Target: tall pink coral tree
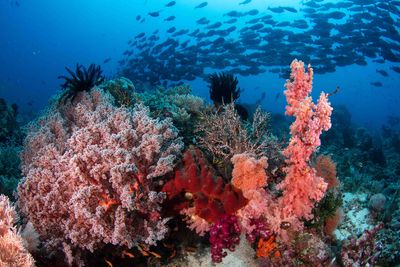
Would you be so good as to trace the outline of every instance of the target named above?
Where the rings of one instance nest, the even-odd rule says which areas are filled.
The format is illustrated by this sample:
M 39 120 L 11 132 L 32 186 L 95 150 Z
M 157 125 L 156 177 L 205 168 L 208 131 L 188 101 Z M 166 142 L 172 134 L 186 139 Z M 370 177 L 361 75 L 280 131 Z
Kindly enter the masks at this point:
M 283 152 L 288 166 L 286 169 L 286 178 L 278 187 L 283 190 L 283 195 L 279 202 L 282 209 L 282 214 L 284 218 L 297 218 L 312 219 L 312 209 L 315 203 L 319 201 L 324 195 L 327 189 L 327 185 L 322 178 L 317 175 L 315 169 L 311 167 L 310 162 L 311 156 L 321 144 L 320 137 L 321 133 L 328 130 L 331 126 L 331 120 L 332 108 L 328 100 L 328 94 L 322 92 L 316 105 L 313 103 L 310 94 L 312 90 L 313 70 L 308 64 L 308 73 L 304 69 L 304 63 L 295 59 L 291 64 L 291 74 L 290 78 L 285 85 L 286 89 L 284 93 L 287 99 L 286 114 L 290 116 L 294 116 L 295 120 L 290 127 L 291 136 L 288 147 Z M 293 228 L 299 228 L 293 225 Z

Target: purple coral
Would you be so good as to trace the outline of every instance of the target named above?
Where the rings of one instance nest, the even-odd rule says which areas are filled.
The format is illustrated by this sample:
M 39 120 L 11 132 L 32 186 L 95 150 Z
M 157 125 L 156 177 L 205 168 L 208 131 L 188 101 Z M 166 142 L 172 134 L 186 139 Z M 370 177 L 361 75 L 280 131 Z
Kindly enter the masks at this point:
M 60 106 L 56 104 L 31 127 L 26 138 L 22 158 L 22 167 L 24 178 L 18 189 L 20 210 L 30 220 L 47 246 L 59 248 L 65 243 L 83 249 L 93 250 L 105 244 L 124 245 L 131 247 L 141 242 L 151 245 L 163 238 L 167 230 L 165 224 L 167 219 L 160 217 L 160 204 L 165 197 L 164 193 L 157 191 L 162 176 L 173 169 L 176 157 L 180 154 L 183 144 L 177 136 L 177 131 L 169 120 L 162 121 L 149 117 L 147 107 L 137 105 L 132 109 L 114 106 L 112 96 L 98 89 L 93 89 L 89 92 L 82 92 L 76 97 L 74 102 Z
M 223 249 L 229 249 L 230 251 L 234 251 L 236 245 L 238 245 L 240 241 L 240 234 L 241 232 L 237 217 L 233 215 L 226 215 L 212 225 L 210 231 L 210 237 L 212 260 L 217 263 L 221 262 L 223 257 L 227 256 L 227 252 Z
M 271 237 L 272 233 L 268 228 L 265 222 L 261 219 L 251 219 L 250 224 L 251 229 L 252 227 L 252 231 L 246 233 L 246 238 L 250 243 L 254 243 L 258 237 L 260 237 L 266 240 L 267 240 Z
M 370 230 L 365 231 L 362 236 L 357 239 L 353 238 L 344 241 L 342 248 L 341 254 L 341 258 L 343 265 L 347 267 L 354 266 L 373 266 L 377 259 L 381 251 L 381 247 L 375 240 L 377 233 L 384 227 L 383 223 L 380 223 Z

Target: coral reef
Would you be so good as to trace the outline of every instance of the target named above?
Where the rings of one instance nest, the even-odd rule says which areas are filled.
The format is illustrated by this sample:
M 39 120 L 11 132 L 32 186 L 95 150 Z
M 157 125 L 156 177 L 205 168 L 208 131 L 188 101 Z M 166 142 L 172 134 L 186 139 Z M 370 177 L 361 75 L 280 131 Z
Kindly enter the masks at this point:
M 353 238 L 350 238 L 344 242 L 341 253 L 341 261 L 344 267 L 356 266 L 370 266 L 375 264 L 381 249 L 379 244 L 377 244 L 375 238 L 378 232 L 383 228 L 383 224 L 379 224 L 371 230 L 367 230 L 362 236 L 357 239 Z
M 202 266 L 211 266 L 216 263 L 228 265 L 237 262 L 267 266 L 359 266 L 384 262 L 387 267 L 398 259 L 396 237 L 400 223 L 400 214 L 397 210 L 399 186 L 396 180 L 396 131 L 385 129 L 388 139 L 379 146 L 374 144 L 371 135 L 363 129 L 354 131 L 345 109 L 340 110 L 332 123 L 339 129 L 331 134 L 324 134 L 331 126 L 332 108 L 328 100 L 329 94 L 321 93 L 317 104 L 311 98 L 313 71 L 309 65 L 305 70 L 303 62 L 294 60 L 291 65 L 291 77 L 286 83 L 287 115 L 295 118 L 290 127 L 290 138 L 285 149 L 285 136 L 279 141 L 270 131 L 270 115 L 257 108 L 250 120 L 243 120 L 234 102 L 240 95 L 236 78 L 215 74 L 215 79 L 223 78 L 230 81 L 214 81 L 216 85 L 231 87 L 223 92 L 210 90 L 220 101 L 213 106 L 206 106 L 203 100 L 191 94 L 191 88 L 187 86 L 146 90 L 124 78 L 108 81 L 94 87 L 80 90 L 71 89 L 58 97 L 41 117 L 30 125 L 22 152 L 22 171 L 24 178 L 18 189 L 18 203 L 25 227 L 22 236 L 34 236 L 29 229 L 36 229 L 45 247 L 33 254 L 41 267 L 45 253 L 51 253 L 54 259 L 44 266 L 72 265 L 107 266 L 191 266 L 195 262 Z M 353 183 L 360 182 L 362 194 L 342 194 L 343 188 L 349 189 L 347 181 L 338 179 L 346 176 L 354 178 Z M 366 177 L 374 178 L 375 184 L 373 189 L 367 188 Z M 62 251 L 65 255 L 64 263 L 58 264 L 57 257 Z M 76 76 L 84 76 L 84 69 L 78 67 Z M 375 180 L 376 175 L 382 175 L 383 186 Z M 338 160 L 338 152 L 345 146 L 343 157 Z M 321 145 L 321 139 L 338 145 Z M 383 255 L 393 255 L 385 263 Z M 8 176 L 17 175 L 12 170 L 7 172 Z M 11 169 L 18 170 L 16 160 Z M 386 222 L 383 231 L 379 221 Z M 199 259 L 205 255 L 210 258 L 205 261 Z M 381 249 L 381 244 L 387 245 L 387 250 Z M 391 172 L 385 169 L 394 166 Z
M 74 103 L 70 102 L 62 106 L 55 104 L 41 117 L 31 125 L 25 142 L 22 157 L 22 168 L 24 179 L 18 188 L 19 204 L 22 214 L 31 221 L 48 248 L 60 249 L 63 245 L 67 247 L 85 249 L 92 251 L 106 244 L 110 244 L 131 247 L 141 242 L 150 245 L 163 238 L 168 230 L 165 225 L 168 219 L 160 216 L 161 203 L 165 197 L 164 193 L 157 191 L 162 177 L 173 169 L 176 159 L 180 154 L 183 145 L 170 120 L 161 120 L 150 118 L 148 109 L 142 105 L 136 105 L 132 109 L 113 106 L 114 100 L 110 94 L 95 88 L 88 92 L 79 92 Z
M 203 195 L 194 195 L 194 188 L 206 188 L 210 179 L 196 179 L 200 173 L 208 174 L 204 177 L 210 177 L 209 171 L 205 168 L 206 164 L 199 152 L 186 153 L 184 158 L 185 166 L 184 172 L 176 174 L 174 180 L 168 182 L 164 188 L 170 199 L 180 194 L 190 192 L 187 197 L 194 199 L 192 206 L 185 206 L 193 228 L 199 232 L 209 230 L 212 238 L 212 246 L 217 243 L 212 250 L 213 260 L 219 262 L 225 255 L 221 248 L 233 249 L 240 234 L 235 231 L 231 232 L 229 227 L 220 220 L 226 215 L 235 216 L 235 222 L 241 227 L 237 231 L 245 233 L 250 241 L 258 241 L 259 250 L 258 255 L 278 257 L 281 253 L 277 244 L 285 244 L 295 251 L 301 251 L 307 247 L 297 248 L 297 244 L 293 243 L 304 228 L 303 220 L 310 220 L 315 216 L 312 212 L 315 204 L 323 198 L 328 185 L 312 166 L 311 157 L 320 144 L 320 133 L 329 129 L 330 123 L 331 108 L 325 94 L 321 94 L 318 104 L 313 104 L 308 95 L 311 91 L 312 75 L 312 68 L 307 75 L 302 62 L 292 61 L 292 80 L 287 82 L 288 114 L 297 117 L 291 128 L 292 137 L 288 146 L 284 151 L 286 158 L 286 178 L 276 186 L 282 193 L 267 188 L 268 182 L 266 171 L 268 166 L 267 159 L 262 153 L 257 154 L 255 148 L 257 143 L 252 143 L 247 136 L 248 133 L 237 116 L 232 104 L 228 107 L 234 125 L 228 120 L 224 120 L 228 125 L 220 128 L 229 127 L 233 128 L 231 136 L 235 136 L 239 144 L 245 144 L 242 149 L 233 150 L 241 153 L 224 154 L 224 157 L 232 159 L 233 167 L 231 185 L 243 191 L 243 195 L 248 201 L 226 213 L 227 202 L 232 203 L 230 199 L 218 198 L 220 205 L 211 205 L 210 199 L 216 199 L 217 194 L 213 197 L 204 190 L 200 191 Z M 322 247 L 317 259 L 319 263 L 327 262 L 331 256 L 322 240 L 310 234 L 310 243 L 317 251 Z M 331 181 L 335 179 L 334 165 L 324 164 L 334 169 L 321 168 Z M 216 229 L 223 230 L 223 237 L 227 242 L 220 242 L 211 231 Z M 301 261 L 311 263 L 313 253 L 306 253 Z M 216 148 L 209 144 L 207 148 L 213 149 L 213 153 L 217 154 Z M 204 227 L 204 221 L 212 223 L 210 227 Z M 219 134 L 229 132 L 220 129 Z M 209 134 L 213 134 L 213 129 L 208 129 Z M 220 185 L 212 188 L 220 188 Z M 219 213 L 217 207 L 220 207 Z M 196 157 L 192 156 L 197 153 Z

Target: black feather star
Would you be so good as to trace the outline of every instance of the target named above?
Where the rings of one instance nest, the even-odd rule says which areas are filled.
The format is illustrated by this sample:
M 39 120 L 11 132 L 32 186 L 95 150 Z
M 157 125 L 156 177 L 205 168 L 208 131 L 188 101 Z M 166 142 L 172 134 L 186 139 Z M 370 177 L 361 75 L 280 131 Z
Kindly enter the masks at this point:
M 216 106 L 223 104 L 227 104 L 235 101 L 239 98 L 240 94 L 240 88 L 237 87 L 238 83 L 237 77 L 233 76 L 234 75 L 227 73 L 224 72 L 220 73 L 214 73 L 209 75 L 209 79 L 210 97 Z
M 61 86 L 65 91 L 66 89 L 65 94 L 61 97 L 64 99 L 64 103 L 68 98 L 72 102 L 76 95 L 80 92 L 84 91 L 88 91 L 95 86 L 101 84 L 104 80 L 104 76 L 102 75 L 102 71 L 100 66 L 95 64 L 90 64 L 87 69 L 81 64 L 77 63 L 75 73 L 65 66 L 65 68 L 71 77 L 69 77 L 62 75 L 57 78 L 66 80 Z

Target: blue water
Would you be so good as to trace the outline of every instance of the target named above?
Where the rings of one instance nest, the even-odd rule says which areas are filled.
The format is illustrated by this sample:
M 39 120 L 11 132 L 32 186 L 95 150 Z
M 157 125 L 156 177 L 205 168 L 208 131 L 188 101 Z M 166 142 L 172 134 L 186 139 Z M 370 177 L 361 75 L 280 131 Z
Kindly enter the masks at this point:
M 19 104 L 21 112 L 37 111 L 45 107 L 50 97 L 59 90 L 61 82 L 56 77 L 65 73 L 65 65 L 73 69 L 77 62 L 87 65 L 91 63 L 101 64 L 106 76 L 113 77 L 118 74 L 119 68 L 117 61 L 123 58 L 122 54 L 128 47 L 127 42 L 141 32 L 151 33 L 158 28 L 161 40 L 165 40 L 168 36 L 165 32 L 169 27 L 196 29 L 195 21 L 204 16 L 213 22 L 227 20 L 222 15 L 232 10 L 247 11 L 257 8 L 261 14 L 272 14 L 277 21 L 291 20 L 302 18 L 302 12 L 275 14 L 270 12 L 266 7 L 290 6 L 298 9 L 302 6 L 301 1 L 290 1 L 254 0 L 246 5 L 237 5 L 243 0 L 211 0 L 206 7 L 199 9 L 193 8 L 204 1 L 194 0 L 176 0 L 177 4 L 169 9 L 164 5 L 171 1 L 147 0 L 98 0 L 94 1 L 62 0 L 50 0 L 20 1 L 0 0 L 0 96 L 10 102 Z M 363 126 L 377 129 L 387 122 L 388 115 L 400 116 L 400 74 L 389 69 L 400 64 L 387 61 L 383 64 L 374 63 L 371 59 L 366 58 L 367 66 L 352 65 L 343 67 L 337 67 L 335 72 L 315 75 L 313 97 L 317 96 L 321 90 L 332 93 L 338 85 L 341 91 L 330 98 L 333 105 L 345 104 L 351 112 L 353 120 Z M 266 97 L 262 103 L 264 109 L 275 112 L 284 112 L 285 99 L 282 95 L 285 79 L 273 73 L 267 72 L 259 75 L 242 77 L 238 74 L 239 86 L 244 90 L 239 101 L 243 103 L 254 103 L 265 91 Z M 201 78 L 187 83 L 192 84 L 194 93 L 208 99 L 208 86 Z M 389 77 L 384 77 L 375 71 L 382 68 L 389 73 Z M 160 17 L 150 17 L 147 12 L 160 11 Z M 370 82 L 382 81 L 383 87 L 374 87 Z M 138 14 L 147 20 L 141 24 L 135 19 Z M 175 14 L 176 20 L 167 22 L 163 19 Z M 112 59 L 108 64 L 102 64 L 107 57 Z M 399 23 L 397 22 L 395 34 L 399 35 Z M 399 20 L 399 15 L 391 14 L 393 18 Z M 239 19 L 238 28 L 245 24 Z M 395 53 L 400 56 L 400 48 Z M 289 62 L 281 62 L 288 67 Z M 323 1 L 335 3 L 341 1 Z M 346 12 L 346 8 L 339 11 Z

